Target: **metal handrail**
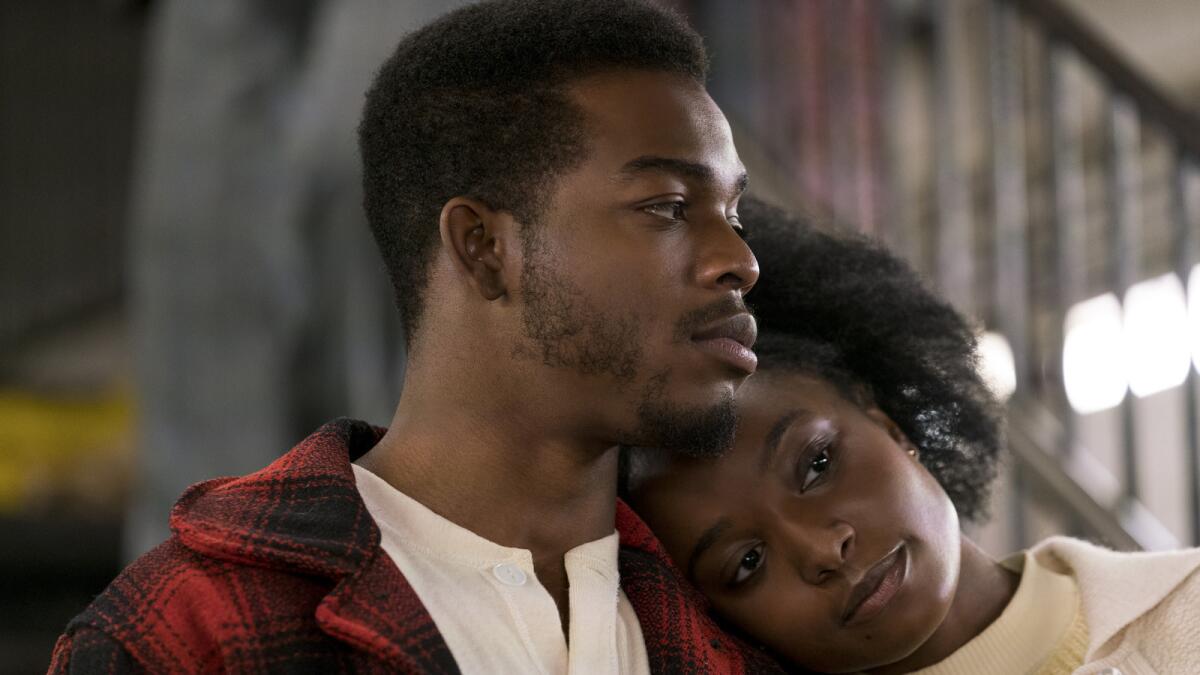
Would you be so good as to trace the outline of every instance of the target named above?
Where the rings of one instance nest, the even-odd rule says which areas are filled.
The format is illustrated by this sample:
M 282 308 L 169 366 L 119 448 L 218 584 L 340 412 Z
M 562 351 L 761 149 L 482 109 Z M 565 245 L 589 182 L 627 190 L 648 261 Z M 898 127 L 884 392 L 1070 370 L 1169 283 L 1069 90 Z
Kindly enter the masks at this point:
M 1188 160 L 1200 159 L 1200 119 L 1179 105 L 1112 48 L 1107 42 L 1058 0 L 994 0 L 1001 12 L 994 13 L 993 40 L 1002 53 L 993 52 L 994 77 L 1010 78 L 1018 60 L 1013 25 L 1005 23 L 1005 14 L 1022 15 L 1042 40 L 1043 125 L 1051 146 L 1053 209 L 1050 222 L 1054 232 L 1059 292 L 1051 307 L 1061 315 L 1077 300 L 1086 284 L 1079 256 L 1084 249 L 1082 140 L 1071 126 L 1079 122 L 1069 114 L 1063 55 L 1078 59 L 1103 81 L 1107 92 L 1105 127 L 1106 222 L 1103 234 L 1108 240 L 1107 283 L 1120 296 L 1138 279 L 1140 266 L 1141 202 L 1145 188 L 1141 174 L 1142 124 L 1154 125 L 1168 138 L 1175 154 L 1171 217 L 1178 242 L 1177 258 L 1172 264 L 1183 279 L 1195 258 L 1186 196 Z M 1024 391 L 1023 401 L 1038 412 L 1015 412 L 1011 420 L 1014 453 L 1040 486 L 1071 512 L 1080 524 L 1119 547 L 1172 548 L 1180 543 L 1144 506 L 1139 495 L 1139 465 L 1135 430 L 1138 422 L 1129 395 L 1120 404 L 1121 477 L 1110 482 L 1123 487 L 1117 493 L 1098 497 L 1087 482 L 1099 472 L 1082 467 L 1089 453 L 1078 451 L 1073 414 L 1058 391 L 1041 391 L 1049 400 L 1039 402 Z M 1200 485 L 1194 372 L 1188 369 L 1186 418 L 1192 543 L 1200 542 Z M 993 83 L 994 128 L 1007 134 L 1019 81 Z M 1002 176 L 1008 187 L 1021 179 L 1022 161 L 1002 148 L 994 149 L 998 203 Z M 997 226 L 1015 227 L 997 213 Z M 1058 404 L 1056 414 L 1043 404 Z
M 1081 18 L 1057 0 L 1001 0 L 1017 7 L 1053 40 L 1067 44 L 1107 80 L 1112 87 L 1132 100 L 1141 115 L 1163 127 L 1188 154 L 1195 158 L 1200 158 L 1200 119 L 1161 90 L 1154 82 L 1118 53 Z
M 1061 422 L 1049 409 L 1035 400 L 1026 398 L 1012 403 L 1009 408 L 1008 446 L 1019 467 L 1026 470 L 1023 474 L 1075 517 L 1088 534 L 1115 548 L 1123 550 L 1164 550 L 1178 547 L 1181 543 L 1138 499 L 1122 492 L 1117 478 L 1083 452 L 1069 453 L 1067 461 L 1055 450 L 1067 441 L 1068 435 Z

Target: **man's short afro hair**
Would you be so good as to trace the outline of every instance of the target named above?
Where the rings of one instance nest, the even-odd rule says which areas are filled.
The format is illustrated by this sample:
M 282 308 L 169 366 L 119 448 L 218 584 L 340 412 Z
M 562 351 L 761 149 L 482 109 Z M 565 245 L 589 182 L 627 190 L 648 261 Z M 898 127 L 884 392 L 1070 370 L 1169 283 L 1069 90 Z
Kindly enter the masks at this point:
M 850 232 L 822 231 L 809 222 L 758 201 L 744 198 L 738 212 L 764 275 L 747 300 L 754 307 L 763 333 L 756 347 L 762 372 L 780 371 L 810 374 L 832 382 L 843 392 L 861 391 L 899 426 L 920 451 L 920 459 L 946 491 L 964 520 L 980 521 L 986 516 L 989 494 L 1003 440 L 1000 407 L 978 373 L 975 331 L 956 310 L 930 290 L 910 266 L 871 240 Z
M 586 154 L 584 119 L 563 91 L 566 82 L 605 70 L 628 69 L 674 72 L 704 82 L 709 64 L 701 38 L 681 17 L 670 11 L 639 0 L 495 0 L 461 8 L 405 37 L 380 70 L 368 92 L 359 131 L 366 217 L 385 260 L 409 341 L 421 314 L 429 264 L 438 239 L 438 219 L 443 205 L 454 196 L 471 196 L 528 224 L 535 221 L 544 202 L 539 189 L 554 174 L 574 167 Z

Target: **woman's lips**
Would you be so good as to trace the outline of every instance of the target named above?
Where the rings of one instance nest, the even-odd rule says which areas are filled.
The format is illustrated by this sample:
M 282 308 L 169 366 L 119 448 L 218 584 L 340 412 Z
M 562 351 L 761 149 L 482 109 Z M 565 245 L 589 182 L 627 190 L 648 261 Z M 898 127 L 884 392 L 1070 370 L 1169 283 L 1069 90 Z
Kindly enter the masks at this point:
M 874 565 L 852 590 L 842 617 L 842 625 L 849 626 L 864 623 L 879 615 L 895 596 L 906 578 L 908 565 L 907 547 L 902 544 Z

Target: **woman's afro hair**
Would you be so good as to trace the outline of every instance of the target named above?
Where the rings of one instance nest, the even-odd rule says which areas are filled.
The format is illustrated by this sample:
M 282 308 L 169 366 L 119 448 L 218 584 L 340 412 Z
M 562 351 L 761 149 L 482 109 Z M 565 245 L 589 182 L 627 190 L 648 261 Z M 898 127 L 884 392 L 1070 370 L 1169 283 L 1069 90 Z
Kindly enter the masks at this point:
M 810 222 L 754 199 L 744 199 L 738 212 L 764 275 L 748 298 L 763 332 L 756 346 L 761 370 L 806 373 L 831 381 L 843 392 L 861 391 L 899 426 L 920 451 L 920 460 L 944 488 L 964 520 L 983 520 L 1003 438 L 1000 408 L 979 374 L 975 331 L 960 314 L 928 288 L 912 268 L 878 244 L 856 233 L 822 230 Z

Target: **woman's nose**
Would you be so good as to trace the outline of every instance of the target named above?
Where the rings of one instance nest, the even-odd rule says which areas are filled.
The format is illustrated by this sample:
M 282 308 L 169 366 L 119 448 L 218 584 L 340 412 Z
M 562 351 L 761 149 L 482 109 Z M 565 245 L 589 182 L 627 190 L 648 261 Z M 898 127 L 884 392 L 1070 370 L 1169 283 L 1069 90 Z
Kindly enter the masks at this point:
M 844 566 L 852 551 L 855 538 L 855 531 L 849 524 L 842 521 L 836 521 L 817 527 L 806 527 L 801 531 L 794 533 L 795 541 L 792 554 L 798 569 L 803 579 L 812 585 L 822 585 L 842 572 Z

